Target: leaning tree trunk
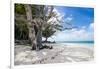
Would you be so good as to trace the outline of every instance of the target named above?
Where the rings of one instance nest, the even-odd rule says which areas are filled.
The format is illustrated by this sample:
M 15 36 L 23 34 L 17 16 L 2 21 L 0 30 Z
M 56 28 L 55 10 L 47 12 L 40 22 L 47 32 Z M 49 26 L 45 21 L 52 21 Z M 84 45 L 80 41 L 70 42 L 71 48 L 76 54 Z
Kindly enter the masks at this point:
M 26 4 L 25 7 L 27 20 L 28 22 L 29 35 L 29 41 L 30 41 L 32 46 L 32 50 L 35 50 L 33 49 L 38 50 L 37 45 L 37 39 L 36 39 L 34 26 L 32 23 L 32 10 L 30 5 Z

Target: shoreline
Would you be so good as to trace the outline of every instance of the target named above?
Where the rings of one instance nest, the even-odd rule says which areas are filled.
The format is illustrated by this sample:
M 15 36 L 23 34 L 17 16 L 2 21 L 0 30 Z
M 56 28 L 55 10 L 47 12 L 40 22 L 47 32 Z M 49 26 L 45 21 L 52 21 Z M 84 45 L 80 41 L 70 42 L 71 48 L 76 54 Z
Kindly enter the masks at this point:
M 73 46 L 69 45 L 65 46 L 67 45 L 61 45 L 61 47 L 59 43 L 58 45 L 54 43 L 55 44 L 51 44 L 47 43 L 46 45 L 51 46 L 53 46 L 53 49 L 43 49 L 39 51 L 30 50 L 31 48 L 30 46 L 20 45 L 16 45 L 15 48 L 15 55 L 14 53 L 15 57 L 15 62 L 14 60 L 15 65 L 23 65 L 38 64 L 44 64 L 53 63 L 57 63 L 72 62 L 81 62 L 88 61 L 92 61 L 94 57 L 93 55 L 93 51 L 94 51 L 93 47 L 81 46 Z

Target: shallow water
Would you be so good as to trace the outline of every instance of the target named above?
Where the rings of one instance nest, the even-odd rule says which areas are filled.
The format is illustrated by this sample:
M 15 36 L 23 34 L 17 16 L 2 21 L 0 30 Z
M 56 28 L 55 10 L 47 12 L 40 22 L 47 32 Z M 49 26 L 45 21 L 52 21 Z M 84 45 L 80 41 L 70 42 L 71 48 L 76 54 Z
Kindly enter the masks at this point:
M 66 45 L 75 46 L 86 46 L 93 47 L 94 45 L 94 43 L 59 43 L 59 44 L 64 45 L 68 46 Z M 57 42 L 57 44 L 58 44 L 58 43 Z

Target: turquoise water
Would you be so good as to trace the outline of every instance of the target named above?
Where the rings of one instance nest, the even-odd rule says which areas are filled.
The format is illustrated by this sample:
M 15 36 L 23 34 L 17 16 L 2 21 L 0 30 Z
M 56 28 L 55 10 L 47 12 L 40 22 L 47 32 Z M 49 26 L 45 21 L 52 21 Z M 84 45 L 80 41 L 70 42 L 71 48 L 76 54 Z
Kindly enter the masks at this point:
M 64 41 L 62 42 L 55 42 L 58 44 L 65 45 L 68 46 L 66 45 L 75 46 L 86 46 L 93 47 L 94 45 L 94 41 Z
M 56 41 L 56 43 L 94 43 L 94 41 Z

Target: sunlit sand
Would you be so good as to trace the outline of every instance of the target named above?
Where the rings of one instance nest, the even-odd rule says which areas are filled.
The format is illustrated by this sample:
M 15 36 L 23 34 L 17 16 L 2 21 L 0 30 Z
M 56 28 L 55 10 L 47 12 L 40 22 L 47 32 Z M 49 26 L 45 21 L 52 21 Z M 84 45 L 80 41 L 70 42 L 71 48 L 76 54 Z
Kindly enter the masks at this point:
M 67 46 L 65 45 L 61 45 L 60 47 L 60 44 L 48 44 L 46 45 L 53 46 L 53 49 L 43 49 L 39 51 L 35 51 L 35 50 L 32 51 L 30 46 L 18 45 L 15 46 L 15 62 L 14 60 L 15 65 L 22 65 L 37 64 L 43 64 L 52 63 L 56 63 L 71 62 L 76 62 L 93 61 L 94 56 L 93 55 L 93 45 L 92 47 L 82 46 L 74 46 L 70 45 L 72 46 L 68 45 Z

